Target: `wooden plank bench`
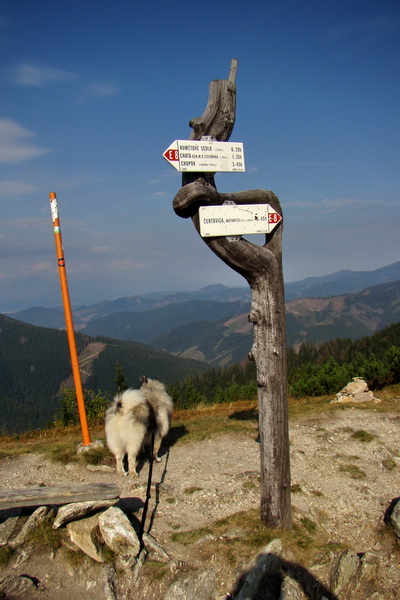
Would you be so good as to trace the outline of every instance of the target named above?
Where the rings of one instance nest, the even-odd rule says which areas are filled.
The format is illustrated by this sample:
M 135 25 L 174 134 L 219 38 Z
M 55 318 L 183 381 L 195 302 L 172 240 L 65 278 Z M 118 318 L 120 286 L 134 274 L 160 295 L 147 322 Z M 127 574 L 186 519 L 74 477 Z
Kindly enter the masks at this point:
M 19 507 L 41 506 L 66 504 L 85 501 L 95 500 L 116 499 L 119 497 L 120 491 L 117 485 L 113 484 L 97 483 L 99 484 L 90 484 L 53 487 L 39 487 L 16 489 L 4 490 L 0 489 L 0 510 Z

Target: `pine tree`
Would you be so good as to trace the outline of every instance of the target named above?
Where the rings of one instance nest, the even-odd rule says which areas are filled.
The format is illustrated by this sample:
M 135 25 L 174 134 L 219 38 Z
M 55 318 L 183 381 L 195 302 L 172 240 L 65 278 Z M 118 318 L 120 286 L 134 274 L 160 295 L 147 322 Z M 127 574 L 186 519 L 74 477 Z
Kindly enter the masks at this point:
M 112 380 L 116 383 L 118 392 L 122 392 L 124 391 L 129 387 L 126 381 L 121 364 L 118 360 L 115 366 L 115 371 L 116 375 L 114 380 Z

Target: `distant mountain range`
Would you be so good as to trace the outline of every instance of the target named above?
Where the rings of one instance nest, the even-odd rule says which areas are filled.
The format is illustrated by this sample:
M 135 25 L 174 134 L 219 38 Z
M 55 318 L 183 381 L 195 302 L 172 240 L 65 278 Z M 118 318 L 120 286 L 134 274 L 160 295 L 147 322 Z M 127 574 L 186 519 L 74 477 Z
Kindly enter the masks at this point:
M 285 286 L 285 293 L 286 301 L 304 297 L 327 297 L 327 296 L 348 294 L 362 290 L 368 287 L 400 280 L 400 261 L 375 270 L 367 271 L 354 271 L 344 270 L 326 276 L 306 278 L 300 281 L 287 283 Z
M 287 346 L 297 347 L 304 342 L 318 344 L 336 338 L 357 339 L 371 334 L 393 323 L 400 321 L 400 281 L 369 287 L 356 293 L 326 298 L 304 298 L 286 303 L 286 326 Z M 150 345 L 183 357 L 209 361 L 219 366 L 225 366 L 245 359 L 251 347 L 253 338 L 252 325 L 248 321 L 247 312 L 224 321 L 191 323 L 168 331 L 151 341 Z
M 252 343 L 252 327 L 247 318 L 250 305 L 250 288 L 230 288 L 220 285 L 212 285 L 193 292 L 159 293 L 117 299 L 74 309 L 74 322 L 76 330 L 88 335 L 140 342 L 181 357 L 210 362 L 221 367 L 245 359 Z M 361 272 L 341 271 L 327 276 L 310 278 L 286 284 L 287 343 L 291 346 L 297 346 L 304 341 L 319 343 L 336 337 L 356 339 L 368 335 L 392 323 L 399 322 L 400 262 L 372 271 Z M 37 307 L 11 314 L 13 318 L 37 325 L 56 328 L 64 328 L 64 317 L 62 309 Z

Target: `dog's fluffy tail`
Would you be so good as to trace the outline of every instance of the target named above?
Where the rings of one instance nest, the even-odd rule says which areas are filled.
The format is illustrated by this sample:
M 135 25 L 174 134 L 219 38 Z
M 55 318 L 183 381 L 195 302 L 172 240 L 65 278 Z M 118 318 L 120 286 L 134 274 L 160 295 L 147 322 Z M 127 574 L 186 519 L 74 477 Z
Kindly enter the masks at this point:
M 106 419 L 114 415 L 125 416 L 131 416 L 136 421 L 146 425 L 149 417 L 149 408 L 147 404 L 146 399 L 142 390 L 129 389 L 116 395 L 113 403 L 106 413 Z

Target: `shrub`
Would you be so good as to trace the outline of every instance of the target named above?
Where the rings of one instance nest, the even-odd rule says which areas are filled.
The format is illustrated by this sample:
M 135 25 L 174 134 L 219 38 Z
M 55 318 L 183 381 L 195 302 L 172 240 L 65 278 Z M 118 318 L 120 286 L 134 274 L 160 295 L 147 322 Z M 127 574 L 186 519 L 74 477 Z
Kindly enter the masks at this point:
M 109 404 L 109 400 L 108 396 L 100 391 L 96 391 L 90 389 L 84 391 L 84 398 L 87 420 L 90 426 L 96 425 L 104 420 L 105 412 Z M 63 388 L 61 392 L 61 407 L 55 421 L 55 425 L 62 426 L 74 425 L 79 423 L 79 417 L 76 393 L 75 388 Z

